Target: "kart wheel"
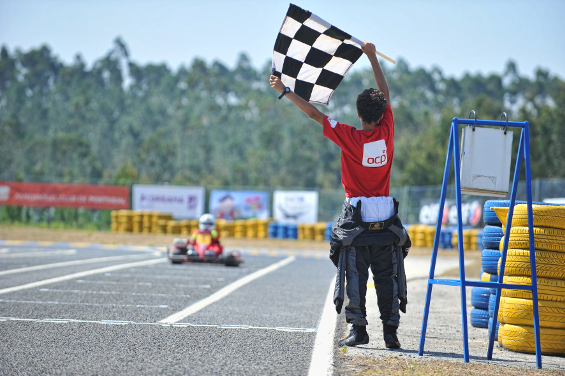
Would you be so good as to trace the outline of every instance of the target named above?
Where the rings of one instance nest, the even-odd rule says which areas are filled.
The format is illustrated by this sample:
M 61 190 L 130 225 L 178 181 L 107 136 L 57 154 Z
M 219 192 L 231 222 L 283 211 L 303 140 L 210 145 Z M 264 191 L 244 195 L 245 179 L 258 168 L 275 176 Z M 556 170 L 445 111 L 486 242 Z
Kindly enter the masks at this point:
M 224 258 L 224 262 L 225 266 L 234 267 L 235 267 L 239 266 L 241 262 L 242 262 L 240 253 L 236 251 L 237 252 L 232 252 L 225 256 Z

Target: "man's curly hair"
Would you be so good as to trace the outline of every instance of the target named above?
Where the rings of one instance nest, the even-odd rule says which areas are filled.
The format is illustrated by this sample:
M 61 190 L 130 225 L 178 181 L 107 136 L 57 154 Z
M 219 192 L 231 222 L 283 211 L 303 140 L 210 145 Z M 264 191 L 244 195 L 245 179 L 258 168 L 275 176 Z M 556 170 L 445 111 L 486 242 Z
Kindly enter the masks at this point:
M 386 108 L 387 102 L 383 93 L 376 89 L 371 88 L 365 90 L 360 94 L 358 95 L 356 103 L 358 113 L 362 120 L 367 123 L 372 123 L 380 120 L 381 116 L 383 115 Z

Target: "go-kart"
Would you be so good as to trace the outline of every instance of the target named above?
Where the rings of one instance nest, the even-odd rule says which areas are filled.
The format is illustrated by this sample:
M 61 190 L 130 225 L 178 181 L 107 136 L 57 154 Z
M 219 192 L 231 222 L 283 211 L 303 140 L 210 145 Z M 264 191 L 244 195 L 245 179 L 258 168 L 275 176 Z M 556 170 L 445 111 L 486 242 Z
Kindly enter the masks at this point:
M 211 235 L 204 233 L 197 235 L 197 240 L 195 245 L 190 245 L 187 238 L 175 238 L 172 245 L 168 250 L 168 257 L 172 264 L 178 264 L 188 262 L 193 262 L 210 263 L 223 264 L 227 266 L 238 266 L 243 262 L 240 251 L 232 251 L 225 253 L 221 251 L 218 254 L 211 246 Z

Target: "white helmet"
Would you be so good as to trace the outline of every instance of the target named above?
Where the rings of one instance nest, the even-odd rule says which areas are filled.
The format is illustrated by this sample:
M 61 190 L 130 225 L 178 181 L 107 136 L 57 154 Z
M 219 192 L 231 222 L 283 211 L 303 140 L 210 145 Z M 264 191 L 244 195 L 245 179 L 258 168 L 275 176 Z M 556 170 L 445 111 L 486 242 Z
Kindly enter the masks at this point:
M 215 229 L 215 219 L 213 215 L 208 213 L 201 216 L 199 222 L 199 227 L 200 231 L 210 231 L 214 229 Z

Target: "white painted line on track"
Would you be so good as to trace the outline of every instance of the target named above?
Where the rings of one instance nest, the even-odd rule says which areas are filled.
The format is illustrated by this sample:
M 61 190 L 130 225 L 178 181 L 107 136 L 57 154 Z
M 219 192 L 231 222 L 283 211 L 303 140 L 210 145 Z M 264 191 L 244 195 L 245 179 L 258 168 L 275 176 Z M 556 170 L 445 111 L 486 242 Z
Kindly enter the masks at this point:
M 43 286 L 49 284 L 70 280 L 87 276 L 128 268 L 144 266 L 167 262 L 167 258 L 156 259 L 124 264 L 117 265 L 96 269 L 75 273 L 39 281 L 17 286 L 1 289 L 0 290 L 0 294 L 2 294 L 33 288 Z
M 7 248 L 3 248 L 1 249 L 0 250 L 0 254 L 8 253 L 9 251 L 9 249 Z
M 70 249 L 68 250 L 45 251 L 37 252 L 32 252 L 10 253 L 4 253 L 0 254 L 0 258 L 11 258 L 34 257 L 43 257 L 59 255 L 72 255 L 78 252 L 74 249 Z
M 189 276 L 169 275 L 152 275 L 151 277 L 152 279 L 183 280 L 196 280 L 201 279 L 210 280 L 210 276 L 208 275 Z M 138 278 L 142 275 L 131 273 L 105 273 L 105 276 L 118 277 L 129 277 Z M 226 278 L 215 278 L 216 281 L 224 281 Z
M 10 300 L 0 299 L 0 303 L 14 303 L 37 304 L 43 304 L 66 305 L 74 305 L 97 306 L 101 306 L 124 307 L 129 307 L 150 308 L 168 308 L 168 305 L 147 305 L 125 304 L 110 304 L 92 303 L 70 302 L 44 301 L 37 301 L 15 300 Z
M 136 258 L 147 257 L 147 255 L 129 255 L 127 256 L 120 256 L 104 257 L 88 259 L 71 261 L 55 263 L 34 266 L 8 270 L 0 271 L 0 276 L 12 274 L 46 269 L 58 267 L 63 267 L 67 266 L 87 264 L 91 263 L 108 262 Z
M 314 328 L 302 328 L 280 327 L 263 327 L 243 325 L 227 325 L 181 323 L 169 324 L 145 322 L 122 321 L 116 320 L 90 320 L 68 319 L 57 319 L 53 318 L 37 319 L 18 318 L 10 317 L 0 317 L 0 322 L 14 321 L 18 321 L 42 323 L 60 323 L 64 324 L 69 323 L 86 323 L 110 325 L 150 325 L 175 328 L 199 327 L 225 329 L 230 329 L 249 330 L 253 329 L 258 330 L 266 330 L 290 332 L 305 333 L 312 333 L 317 330 Z
M 251 282 L 256 279 L 287 265 L 296 260 L 296 256 L 291 256 L 267 267 L 254 272 L 226 286 L 209 296 L 197 302 L 181 311 L 174 314 L 158 322 L 165 324 L 172 324 L 177 322 L 190 315 L 195 313 L 211 304 L 216 302 L 230 294 L 241 287 Z
M 195 285 L 173 284 L 174 285 L 168 284 L 159 283 L 143 282 L 128 282 L 106 281 L 97 281 L 81 280 L 77 280 L 76 283 L 95 284 L 100 284 L 123 285 L 131 285 L 150 286 L 157 285 L 155 286 L 164 285 L 175 287 L 198 288 L 203 288 L 207 289 L 211 288 L 211 285 Z
M 308 375 L 310 376 L 319 375 L 332 375 L 333 371 L 332 367 L 333 355 L 334 338 L 336 319 L 337 314 L 335 310 L 335 306 L 333 302 L 334 289 L 335 285 L 335 278 L 333 278 L 330 284 L 330 288 L 325 302 L 320 322 L 318 326 L 311 362 Z
M 112 295 L 122 295 L 145 296 L 150 296 L 173 297 L 190 297 L 190 295 L 182 294 L 171 294 L 149 293 L 122 292 L 118 291 L 104 291 L 82 290 L 73 290 L 55 289 L 43 288 L 39 290 L 42 292 L 61 292 L 70 293 L 89 294 Z

